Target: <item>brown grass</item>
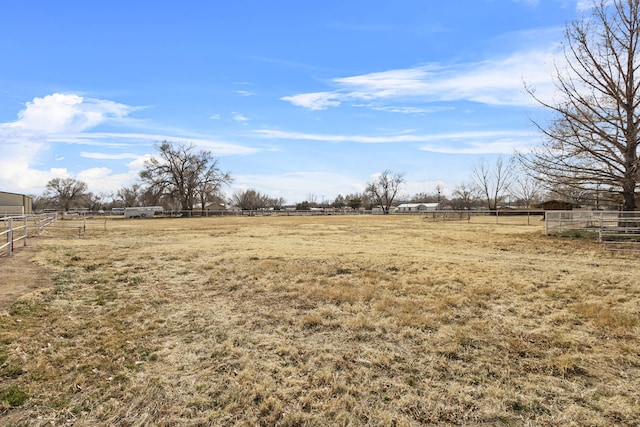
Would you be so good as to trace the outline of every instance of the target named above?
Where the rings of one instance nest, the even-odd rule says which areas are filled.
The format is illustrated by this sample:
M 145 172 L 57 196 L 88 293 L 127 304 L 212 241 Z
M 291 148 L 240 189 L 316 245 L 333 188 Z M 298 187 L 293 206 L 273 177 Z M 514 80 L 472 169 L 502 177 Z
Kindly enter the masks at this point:
M 639 295 L 638 255 L 606 252 L 588 240 L 543 237 L 541 224 L 526 226 L 526 219 L 511 218 L 502 220 L 475 218 L 470 222 L 429 223 L 416 216 L 348 217 L 270 217 L 142 220 L 97 222 L 84 239 L 42 239 L 36 261 L 51 272 L 53 288 L 23 296 L 0 319 L 0 425 L 318 425 L 601 425 L 640 425 L 640 344 L 638 340 Z

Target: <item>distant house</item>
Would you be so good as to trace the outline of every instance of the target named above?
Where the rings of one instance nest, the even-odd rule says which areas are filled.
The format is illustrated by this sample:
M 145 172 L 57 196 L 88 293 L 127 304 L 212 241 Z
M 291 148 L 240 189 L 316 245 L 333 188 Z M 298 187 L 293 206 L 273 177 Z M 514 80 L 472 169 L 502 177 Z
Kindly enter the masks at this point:
M 442 209 L 441 203 L 406 203 L 404 204 L 400 204 L 397 208 L 396 213 L 415 213 L 432 212 L 440 210 Z
M 32 205 L 33 207 L 33 201 L 32 197 L 16 193 L 0 192 L 0 216 L 7 215 L 17 215 L 32 214 L 33 212 Z
M 223 203 L 215 202 L 217 203 L 212 203 L 206 206 L 205 210 L 212 211 L 222 211 L 227 209 L 227 206 Z

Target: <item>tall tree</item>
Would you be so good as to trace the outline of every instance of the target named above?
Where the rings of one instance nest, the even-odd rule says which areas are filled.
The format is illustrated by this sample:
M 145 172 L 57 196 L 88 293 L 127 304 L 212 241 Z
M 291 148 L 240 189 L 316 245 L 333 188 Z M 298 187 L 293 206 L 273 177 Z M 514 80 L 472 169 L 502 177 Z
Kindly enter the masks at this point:
M 554 119 L 549 126 L 537 125 L 546 137 L 542 145 L 529 154 L 519 154 L 519 159 L 549 187 L 556 185 L 591 191 L 597 187 L 613 189 L 623 197 L 623 210 L 634 210 L 636 206 L 635 195 L 640 175 L 640 162 L 638 156 L 640 137 L 640 0 L 599 0 L 594 6 L 590 15 L 567 25 L 565 33 L 566 42 L 565 53 L 567 68 L 556 70 L 556 85 L 560 101 L 548 102 L 537 97 L 532 89 L 528 90 L 539 103 L 556 114 Z
M 192 144 L 172 143 L 165 141 L 157 146 L 159 158 L 153 157 L 144 163 L 144 169 L 140 172 L 140 176 L 148 185 L 154 194 L 160 193 L 172 196 L 178 200 L 183 210 L 192 210 L 196 202 L 206 200 L 212 190 L 218 189 L 223 185 L 231 182 L 231 175 L 221 172 L 218 166 L 218 162 L 209 151 L 200 151 L 196 152 Z M 203 196 L 206 192 L 207 196 Z
M 91 195 L 87 191 L 88 186 L 85 182 L 69 178 L 53 178 L 46 184 L 45 195 L 49 197 L 52 202 L 60 209 L 67 211 L 72 207 L 84 207 L 83 205 L 87 202 Z
M 472 176 L 479 191 L 485 199 L 489 210 L 496 210 L 500 201 L 503 199 L 509 188 L 513 167 L 512 162 L 504 162 L 502 157 L 498 157 L 493 168 L 482 158 L 474 167 Z
M 365 191 L 371 198 L 374 204 L 380 206 L 383 210 L 384 214 L 389 214 L 390 208 L 393 202 L 396 197 L 401 184 L 404 182 L 403 174 L 399 173 L 394 173 L 390 170 L 386 170 L 377 177 L 371 180 L 368 184 Z

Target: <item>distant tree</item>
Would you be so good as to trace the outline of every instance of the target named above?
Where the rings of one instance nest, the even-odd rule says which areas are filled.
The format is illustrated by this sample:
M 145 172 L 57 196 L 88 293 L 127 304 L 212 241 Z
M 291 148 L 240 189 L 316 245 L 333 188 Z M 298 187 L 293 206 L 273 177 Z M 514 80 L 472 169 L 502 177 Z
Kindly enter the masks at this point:
M 420 192 L 414 195 L 410 200 L 411 203 L 442 203 L 446 202 L 447 197 L 443 194 L 444 190 L 443 185 L 437 184 L 433 193 Z
M 72 207 L 85 207 L 88 201 L 90 195 L 87 191 L 88 186 L 85 182 L 70 178 L 53 178 L 46 184 L 45 194 L 56 207 L 64 211 L 68 211 Z
M 137 206 L 162 206 L 166 209 L 173 210 L 177 210 L 181 209 L 181 205 L 171 193 L 165 193 L 161 187 L 153 186 L 146 186 L 148 187 L 143 187 L 138 199 Z
M 274 210 L 279 210 L 283 209 L 286 203 L 285 199 L 281 197 L 277 198 L 267 198 L 267 204 L 266 206 L 273 209 Z
M 520 203 L 520 204 L 526 208 L 531 208 L 534 203 L 538 201 L 542 193 L 542 186 L 538 180 L 526 174 L 516 179 L 511 187 L 511 193 Z
M 118 198 L 120 199 L 125 207 L 136 207 L 141 206 L 140 199 L 141 199 L 142 187 L 140 184 L 133 184 L 129 187 L 122 187 L 117 193 Z
M 53 209 L 57 208 L 56 202 L 49 197 L 42 195 L 40 196 L 33 196 L 33 202 L 32 206 L 33 210 L 37 212 L 46 209 Z
M 374 205 L 380 206 L 383 210 L 384 214 L 389 214 L 389 211 L 398 192 L 400 186 L 404 181 L 403 174 L 399 173 L 394 173 L 390 170 L 386 170 L 377 177 L 371 180 L 368 184 L 365 191 L 371 198 Z
M 349 194 L 344 197 L 345 203 L 347 207 L 348 205 L 351 209 L 356 210 L 361 209 L 359 208 L 363 206 L 363 195 L 357 193 L 353 194 Z
M 108 193 L 97 193 L 99 194 L 87 193 L 87 208 L 91 211 L 97 211 L 103 209 L 105 202 L 108 197 Z
M 222 173 L 212 170 L 208 170 L 196 187 L 196 193 L 200 203 L 201 208 L 205 209 L 210 202 L 217 200 L 221 198 L 221 189 L 223 185 L 230 183 L 232 179 L 229 173 Z M 220 174 L 217 176 L 212 176 L 216 173 Z
M 412 203 L 428 203 L 433 202 L 433 197 L 427 193 L 425 192 L 421 192 L 416 194 L 410 199 L 411 204 Z
M 502 157 L 498 157 L 494 167 L 492 168 L 482 159 L 474 166 L 473 173 L 473 178 L 477 186 L 479 191 L 485 199 L 489 210 L 496 210 L 500 202 L 504 197 L 508 190 L 511 183 L 513 168 L 513 162 L 504 162 Z
M 454 208 L 459 209 L 470 209 L 474 206 L 478 199 L 478 186 L 472 183 L 468 182 L 462 182 L 456 186 L 452 194 L 453 198 L 450 202 Z
M 307 196 L 306 200 L 309 204 L 312 207 L 316 207 L 319 205 L 317 199 L 318 199 L 317 195 L 313 194 L 314 193 L 309 193 Z
M 346 203 L 344 196 L 341 194 L 339 194 L 334 200 L 332 204 L 332 207 L 339 209 L 341 209 L 345 207 Z
M 231 175 L 221 172 L 218 166 L 218 162 L 209 151 L 200 151 L 196 152 L 192 144 L 172 143 L 165 141 L 157 145 L 158 158 L 154 157 L 145 162 L 144 168 L 139 174 L 153 194 L 170 195 L 179 201 L 182 210 L 192 210 L 197 201 L 201 202 L 210 196 L 210 190 L 219 188 L 223 185 L 231 182 Z
M 266 208 L 269 202 L 269 197 L 253 189 L 249 189 L 245 190 L 238 190 L 231 196 L 230 203 L 244 210 L 257 210 L 261 209 Z
M 303 202 L 296 204 L 296 210 L 302 211 L 306 211 L 310 210 L 311 207 L 309 202 L 307 201 L 303 201 Z

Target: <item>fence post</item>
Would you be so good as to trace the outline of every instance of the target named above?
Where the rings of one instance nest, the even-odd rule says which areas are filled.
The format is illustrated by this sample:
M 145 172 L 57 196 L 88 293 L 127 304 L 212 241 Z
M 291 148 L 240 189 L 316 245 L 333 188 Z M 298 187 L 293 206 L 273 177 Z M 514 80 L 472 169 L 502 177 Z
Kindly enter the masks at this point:
M 7 241 L 8 245 L 7 246 L 7 256 L 11 256 L 13 248 L 13 230 L 12 219 L 10 216 L 8 219 L 8 226 Z
M 548 211 L 543 212 L 545 224 L 545 235 L 547 236 L 549 235 L 548 222 L 549 218 L 548 217 Z
M 24 232 L 24 239 L 23 246 L 25 247 L 27 246 L 28 230 L 28 226 L 27 215 L 23 216 Z
M 602 243 L 603 241 L 603 214 L 604 213 L 600 212 L 599 219 L 599 242 Z

